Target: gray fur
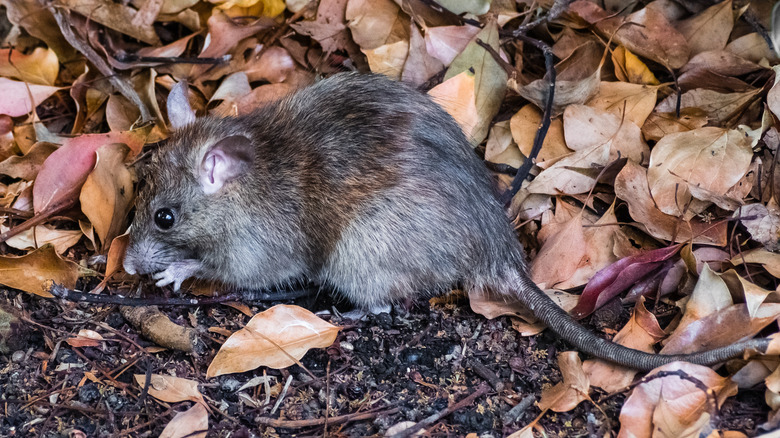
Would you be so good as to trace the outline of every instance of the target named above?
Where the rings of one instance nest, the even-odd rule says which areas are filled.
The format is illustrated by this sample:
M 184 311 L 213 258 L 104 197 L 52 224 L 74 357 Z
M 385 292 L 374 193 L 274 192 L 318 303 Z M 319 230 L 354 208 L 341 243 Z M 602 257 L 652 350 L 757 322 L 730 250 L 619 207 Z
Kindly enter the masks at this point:
M 202 118 L 176 132 L 168 144 L 153 157 L 146 186 L 140 194 L 125 263 L 128 273 L 155 273 L 160 285 L 173 283 L 176 289 L 186 277 L 193 276 L 252 289 L 284 284 L 295 278 L 306 278 L 334 288 L 359 307 L 370 311 L 400 300 L 449 290 L 456 282 L 468 289 L 490 290 L 519 299 L 556 332 L 582 350 L 632 367 L 647 368 L 678 359 L 700 362 L 723 360 L 722 355 L 703 359 L 692 356 L 657 356 L 626 349 L 601 339 L 577 324 L 528 279 L 522 248 L 493 191 L 489 175 L 455 121 L 424 94 L 378 75 L 338 74 L 240 118 Z M 219 192 L 206 196 L 198 184 L 201 163 L 211 147 L 229 136 L 245 136 L 253 146 L 253 162 L 248 171 L 226 183 Z M 169 230 L 156 228 L 153 213 L 164 206 L 176 211 L 176 224 Z

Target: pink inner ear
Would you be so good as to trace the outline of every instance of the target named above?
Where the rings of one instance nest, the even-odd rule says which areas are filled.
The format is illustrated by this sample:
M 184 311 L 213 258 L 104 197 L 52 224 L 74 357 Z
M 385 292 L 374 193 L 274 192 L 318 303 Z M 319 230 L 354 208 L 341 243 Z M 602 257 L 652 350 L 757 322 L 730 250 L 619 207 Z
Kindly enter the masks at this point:
M 243 175 L 251 169 L 255 156 L 254 147 L 249 139 L 242 135 L 228 137 L 218 142 L 207 152 L 202 161 L 199 178 L 204 193 L 211 194 L 218 192 L 229 182 Z

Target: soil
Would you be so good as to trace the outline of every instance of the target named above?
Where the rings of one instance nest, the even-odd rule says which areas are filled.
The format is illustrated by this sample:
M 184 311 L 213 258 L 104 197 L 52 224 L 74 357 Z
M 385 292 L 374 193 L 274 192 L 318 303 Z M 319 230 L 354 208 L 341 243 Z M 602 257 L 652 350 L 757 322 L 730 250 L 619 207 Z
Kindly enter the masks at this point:
M 22 335 L 12 340 L 13 350 L 0 356 L 0 402 L 4 411 L 0 417 L 0 436 L 79 437 L 78 430 L 91 437 L 157 437 L 175 414 L 191 407 L 191 402 L 168 404 L 147 396 L 132 375 L 150 373 L 167 374 L 198 381 L 211 409 L 208 437 L 300 436 L 358 437 L 384 435 L 392 426 L 404 421 L 417 422 L 442 411 L 488 383 L 489 392 L 430 426 L 426 436 L 505 436 L 532 422 L 541 412 L 535 404 L 544 389 L 562 380 L 555 360 L 558 353 L 569 348 L 547 330 L 538 336 L 522 337 L 512 328 L 509 318 L 488 320 L 471 312 L 466 301 L 454 294 L 358 321 L 331 319 L 343 328 L 333 346 L 308 352 L 299 365 L 280 370 L 262 368 L 249 372 L 205 379 L 206 368 L 225 337 L 207 329 L 215 327 L 232 332 L 242 327 L 250 318 L 230 306 L 162 308 L 176 323 L 199 329 L 204 347 L 197 355 L 171 351 L 148 352 L 154 347 L 126 323 L 115 306 L 62 303 L 4 289 L 0 294 L 0 303 L 23 320 Z M 615 436 L 619 428 L 619 412 L 628 392 L 609 395 L 595 388 L 590 393 L 593 403 L 585 401 L 569 412 L 545 414 L 539 423 L 549 437 Z M 742 390 L 721 409 L 715 422 L 724 430 L 739 430 L 753 436 L 769 413 L 761 390 Z M 93 329 L 111 340 L 96 347 L 73 347 L 63 340 L 82 329 Z M 313 309 L 332 309 L 332 303 L 320 296 L 316 301 L 302 300 L 298 304 Z M 610 318 L 624 321 L 629 315 L 619 305 L 607 307 Z M 268 376 L 272 394 L 267 396 L 264 383 L 241 390 L 248 381 Z M 326 409 L 328 419 L 353 421 L 325 425 Z M 321 420 L 314 426 L 300 420 Z

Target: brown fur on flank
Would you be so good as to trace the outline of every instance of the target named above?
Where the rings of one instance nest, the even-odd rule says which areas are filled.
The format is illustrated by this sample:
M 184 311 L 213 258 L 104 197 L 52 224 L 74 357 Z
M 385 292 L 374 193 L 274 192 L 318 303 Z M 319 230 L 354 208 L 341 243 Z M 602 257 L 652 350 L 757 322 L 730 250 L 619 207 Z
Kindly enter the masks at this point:
M 129 273 L 155 273 L 160 285 L 179 284 L 187 277 L 214 279 L 241 288 L 258 289 L 304 278 L 332 287 L 361 309 L 378 311 L 401 299 L 449 290 L 457 282 L 467 289 L 490 290 L 522 301 L 549 327 L 580 350 L 632 368 L 649 369 L 678 359 L 710 365 L 741 354 L 746 348 L 765 348 L 764 339 L 692 355 L 664 356 L 638 352 L 601 339 L 575 322 L 540 290 L 527 276 L 523 251 L 492 189 L 490 177 L 455 121 L 424 94 L 378 75 L 338 74 L 239 118 L 201 118 L 177 131 L 168 144 L 156 153 L 150 165 L 148 183 L 140 194 L 125 262 Z M 161 210 L 174 220 L 158 224 Z

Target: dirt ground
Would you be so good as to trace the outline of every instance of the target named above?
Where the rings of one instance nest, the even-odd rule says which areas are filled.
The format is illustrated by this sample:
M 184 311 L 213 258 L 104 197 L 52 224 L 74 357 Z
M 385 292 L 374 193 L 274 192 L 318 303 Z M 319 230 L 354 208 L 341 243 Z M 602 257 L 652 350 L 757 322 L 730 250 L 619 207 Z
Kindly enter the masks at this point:
M 538 336 L 520 337 L 507 318 L 488 320 L 471 312 L 466 301 L 453 295 L 432 302 L 417 302 L 408 309 L 370 317 L 366 322 L 331 320 L 343 327 L 335 343 L 327 349 L 311 350 L 298 365 L 282 370 L 264 369 L 206 379 L 205 371 L 224 337 L 209 332 L 210 326 L 235 331 L 249 318 L 228 306 L 162 308 L 176 323 L 197 328 L 204 342 L 198 354 L 163 351 L 151 354 L 145 348 L 154 346 L 129 327 L 115 306 L 63 304 L 3 289 L 0 302 L 23 319 L 21 335 L 11 340 L 12 351 L 0 355 L 0 401 L 3 411 L 0 417 L 0 437 L 80 437 L 135 437 L 158 436 L 174 415 L 191 407 L 191 402 L 168 404 L 144 395 L 132 375 L 149 373 L 168 374 L 198 381 L 211 409 L 208 437 L 296 436 L 356 437 L 384 435 L 391 426 L 405 421 L 418 422 L 464 399 L 478 388 L 489 390 L 472 402 L 433 423 L 426 436 L 505 436 L 531 422 L 541 413 L 535 405 L 542 390 L 562 379 L 556 364 L 556 354 L 568 347 L 547 331 Z M 597 390 L 590 392 L 594 403 L 584 402 L 570 412 L 545 414 L 540 423 L 549 436 L 565 437 L 608 436 L 619 431 L 619 411 L 627 393 L 609 395 Z M 762 391 L 742 391 L 727 401 L 720 413 L 720 428 L 755 435 L 757 426 L 765 421 L 767 413 Z M 98 347 L 73 347 L 63 340 L 82 329 L 93 329 L 111 340 Z M 629 316 L 619 305 L 610 306 L 587 321 L 596 326 L 620 326 Z M 332 303 L 322 296 L 296 303 L 312 309 L 329 309 Z M 248 381 L 268 375 L 272 394 L 267 397 L 263 384 L 240 390 Z

